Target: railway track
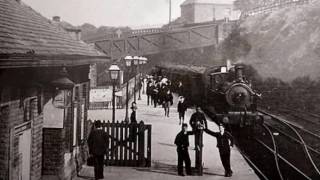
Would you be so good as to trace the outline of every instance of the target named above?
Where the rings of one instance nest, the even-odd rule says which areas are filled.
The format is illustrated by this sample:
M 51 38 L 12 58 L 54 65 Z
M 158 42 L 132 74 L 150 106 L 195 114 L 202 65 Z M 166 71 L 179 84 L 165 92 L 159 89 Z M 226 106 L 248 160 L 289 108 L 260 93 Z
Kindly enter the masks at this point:
M 320 136 L 320 116 L 316 114 L 312 113 L 305 112 L 288 108 L 280 108 L 275 111 L 270 112 L 270 113 L 275 114 L 279 116 L 284 116 L 285 118 L 290 120 L 290 122 L 294 122 L 307 129 L 317 135 Z
M 268 151 L 271 151 L 276 154 L 279 161 L 275 164 L 278 164 L 280 172 L 277 172 L 283 177 L 290 177 L 294 174 L 296 175 L 292 177 L 300 176 L 301 179 L 320 179 L 320 155 L 319 146 L 320 138 L 319 136 L 285 120 L 277 117 L 268 113 L 261 111 L 263 114 L 271 117 L 272 118 L 264 123 L 263 127 L 268 133 L 272 141 L 273 147 L 266 140 L 265 135 L 255 137 L 256 141 L 265 146 Z
M 249 139 L 239 138 L 237 143 L 243 156 L 259 176 L 261 179 L 270 180 L 290 180 L 288 179 L 307 180 L 320 179 L 320 136 L 317 134 L 307 130 L 297 124 L 291 123 L 279 117 L 264 111 L 259 112 L 270 117 L 259 129 L 255 136 Z M 233 136 L 241 136 L 241 132 L 237 134 Z M 211 111 L 207 115 L 211 116 Z

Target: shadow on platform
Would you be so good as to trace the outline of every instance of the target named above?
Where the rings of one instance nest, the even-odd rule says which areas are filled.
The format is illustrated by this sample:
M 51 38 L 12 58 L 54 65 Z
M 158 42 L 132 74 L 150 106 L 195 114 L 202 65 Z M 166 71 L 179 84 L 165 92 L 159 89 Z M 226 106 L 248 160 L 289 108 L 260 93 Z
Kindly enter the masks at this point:
M 159 162 L 153 162 L 153 167 L 149 168 L 133 168 L 138 171 L 147 172 L 163 174 L 169 175 L 178 176 L 177 170 L 177 166 L 175 165 L 167 164 Z M 203 173 L 204 175 L 215 176 L 225 176 L 222 174 L 218 174 L 214 173 L 206 172 L 207 168 L 204 168 L 204 172 Z M 192 171 L 195 172 L 195 168 L 193 166 Z

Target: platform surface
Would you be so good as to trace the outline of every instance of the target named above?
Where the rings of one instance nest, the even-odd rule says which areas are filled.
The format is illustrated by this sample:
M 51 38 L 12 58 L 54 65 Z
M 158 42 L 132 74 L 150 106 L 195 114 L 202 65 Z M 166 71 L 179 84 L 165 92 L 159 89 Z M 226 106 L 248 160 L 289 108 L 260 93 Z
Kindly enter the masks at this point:
M 104 173 L 105 179 L 112 180 L 167 180 L 184 179 L 217 180 L 221 179 L 242 180 L 259 180 L 257 176 L 238 151 L 236 147 L 232 148 L 231 155 L 231 164 L 233 172 L 234 172 L 232 177 L 224 177 L 224 170 L 220 160 L 218 149 L 216 147 L 216 140 L 215 138 L 204 133 L 203 161 L 204 165 L 204 176 L 188 176 L 182 177 L 177 175 L 177 170 L 176 166 L 177 162 L 177 157 L 176 148 L 174 144 L 174 140 L 176 135 L 181 129 L 179 122 L 177 110 L 177 99 L 175 96 L 175 102 L 170 111 L 170 117 L 164 117 L 164 110 L 159 105 L 156 109 L 152 106 L 147 106 L 146 100 L 146 96 L 142 94 L 142 100 L 138 100 L 137 120 L 142 120 L 147 124 L 152 124 L 152 168 L 122 167 L 104 167 Z M 88 119 L 101 119 L 99 120 L 111 119 L 111 110 L 91 110 L 88 115 Z M 93 167 L 83 166 L 80 175 L 84 177 L 78 177 L 77 180 L 88 179 L 94 177 Z M 193 168 L 195 163 L 194 154 L 195 156 L 194 145 L 194 139 L 191 135 L 189 152 Z M 116 119 L 121 120 L 125 118 L 125 109 L 116 110 Z M 209 120 L 208 121 L 208 128 L 216 132 L 218 129 L 217 125 Z M 186 121 L 188 124 L 191 114 L 195 111 L 192 109 L 188 109 L 186 113 Z

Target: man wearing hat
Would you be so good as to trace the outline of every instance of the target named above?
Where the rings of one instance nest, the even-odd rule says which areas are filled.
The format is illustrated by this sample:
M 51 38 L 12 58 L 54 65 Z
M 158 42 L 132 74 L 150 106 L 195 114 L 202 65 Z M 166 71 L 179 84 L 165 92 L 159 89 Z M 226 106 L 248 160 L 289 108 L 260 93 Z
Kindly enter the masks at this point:
M 132 102 L 131 107 L 132 112 L 130 116 L 130 119 L 131 123 L 137 123 L 136 116 L 137 105 L 136 102 Z
M 174 142 L 177 147 L 178 161 L 178 175 L 183 176 L 185 176 L 183 172 L 183 163 L 185 163 L 186 173 L 188 175 L 192 175 L 191 168 L 191 162 L 190 157 L 188 152 L 189 142 L 189 135 L 193 135 L 194 133 L 195 132 L 187 131 L 188 125 L 184 123 L 182 126 L 182 129 L 177 135 Z
M 230 146 L 233 147 L 233 143 L 234 144 L 232 135 L 228 132 L 227 132 L 222 124 L 220 124 L 219 127 L 219 132 L 213 132 L 206 128 L 205 129 L 204 131 L 210 135 L 216 137 L 217 141 L 217 147 L 219 150 L 220 158 L 225 170 L 225 176 L 227 177 L 231 177 L 233 172 L 232 171 L 230 165 Z
M 107 134 L 102 128 L 102 124 L 100 120 L 96 121 L 95 120 L 94 127 L 96 128 L 91 131 L 87 141 L 89 149 L 89 153 L 92 157 L 93 155 L 94 163 L 94 175 L 96 180 L 99 179 L 103 179 L 104 177 L 103 172 L 104 160 L 104 156 L 107 152 L 108 145 L 109 143 L 109 139 Z

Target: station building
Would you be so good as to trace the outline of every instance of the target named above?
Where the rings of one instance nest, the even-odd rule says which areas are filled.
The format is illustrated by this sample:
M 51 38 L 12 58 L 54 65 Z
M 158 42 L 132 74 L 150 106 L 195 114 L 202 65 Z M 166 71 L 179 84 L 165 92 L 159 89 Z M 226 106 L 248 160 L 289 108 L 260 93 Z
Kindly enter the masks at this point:
M 68 32 L 59 28 L 51 21 L 45 18 L 19 0 L 0 0 L 0 145 L 0 180 L 9 180 L 72 179 L 85 157 L 86 151 L 84 147 L 87 131 L 87 111 L 89 103 L 89 97 L 90 81 L 89 77 L 90 65 L 108 61 L 108 57 L 74 37 Z
M 180 21 L 182 21 L 187 24 L 200 23 L 205 22 L 222 20 L 226 19 L 231 20 L 238 20 L 241 12 L 239 10 L 235 10 L 235 8 L 233 4 L 234 0 L 185 0 L 181 5 L 181 16 Z

